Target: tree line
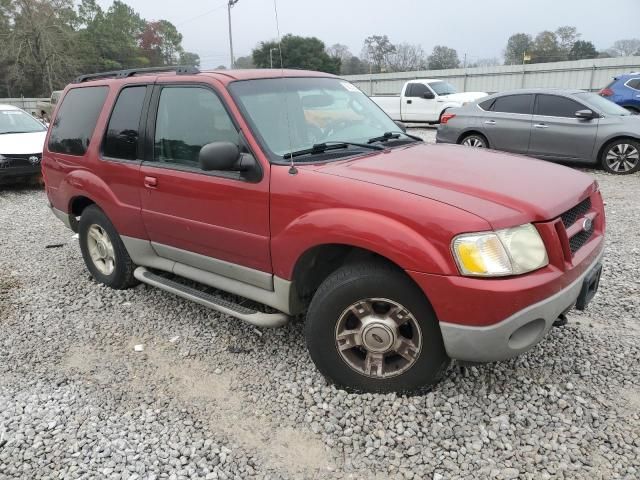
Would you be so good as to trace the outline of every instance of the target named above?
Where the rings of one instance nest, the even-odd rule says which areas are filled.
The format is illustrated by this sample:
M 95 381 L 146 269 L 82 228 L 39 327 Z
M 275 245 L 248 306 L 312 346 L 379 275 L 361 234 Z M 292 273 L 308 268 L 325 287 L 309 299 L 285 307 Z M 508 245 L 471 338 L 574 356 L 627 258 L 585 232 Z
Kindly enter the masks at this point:
M 49 96 L 52 91 L 63 87 L 78 74 L 138 67 L 150 67 L 176 64 L 199 65 L 199 55 L 184 50 L 182 46 L 182 36 L 171 22 L 164 20 L 154 21 L 146 20 L 124 2 L 117 0 L 105 11 L 95 0 L 83 0 L 77 3 L 72 0 L 0 0 L 0 97 L 37 96 Z

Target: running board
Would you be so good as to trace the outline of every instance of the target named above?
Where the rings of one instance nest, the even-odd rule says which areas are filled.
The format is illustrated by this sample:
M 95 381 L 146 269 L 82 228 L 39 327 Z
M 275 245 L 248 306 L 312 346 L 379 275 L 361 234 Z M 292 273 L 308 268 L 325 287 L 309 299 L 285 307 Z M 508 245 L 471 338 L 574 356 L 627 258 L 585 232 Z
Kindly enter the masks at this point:
M 134 272 L 135 278 L 144 283 L 158 288 L 217 311 L 234 317 L 259 327 L 273 328 L 283 326 L 288 322 L 289 318 L 285 313 L 262 313 L 188 286 L 152 273 L 144 267 L 138 267 Z

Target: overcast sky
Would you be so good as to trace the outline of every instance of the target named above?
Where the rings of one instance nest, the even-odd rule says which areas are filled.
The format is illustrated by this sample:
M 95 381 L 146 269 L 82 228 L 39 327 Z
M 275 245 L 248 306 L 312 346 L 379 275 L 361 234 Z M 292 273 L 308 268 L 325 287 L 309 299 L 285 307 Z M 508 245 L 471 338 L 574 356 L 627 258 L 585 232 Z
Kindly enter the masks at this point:
M 407 42 L 421 45 L 429 53 L 435 44 L 446 45 L 456 49 L 461 59 L 466 52 L 470 61 L 482 58 L 501 56 L 508 38 L 512 33 L 523 32 L 534 34 L 542 30 L 553 30 L 562 25 L 576 25 L 584 40 L 592 40 L 598 49 L 607 49 L 615 40 L 640 36 L 637 25 L 640 12 L 640 0 L 617 0 L 610 2 L 599 0 L 318 0 L 277 0 L 281 34 L 291 33 L 304 36 L 316 36 L 329 45 L 336 43 L 346 44 L 355 55 L 360 53 L 365 37 L 375 34 L 387 34 L 393 43 Z M 184 36 L 183 45 L 186 50 L 200 54 L 203 67 L 210 68 L 229 63 L 229 54 L 226 0 L 187 0 L 169 1 L 149 0 L 124 0 L 147 20 L 167 19 L 173 23 Z M 246 55 L 261 41 L 277 37 L 273 0 L 240 0 L 232 9 L 234 52 L 236 57 Z M 98 0 L 103 7 L 109 7 L 111 0 Z

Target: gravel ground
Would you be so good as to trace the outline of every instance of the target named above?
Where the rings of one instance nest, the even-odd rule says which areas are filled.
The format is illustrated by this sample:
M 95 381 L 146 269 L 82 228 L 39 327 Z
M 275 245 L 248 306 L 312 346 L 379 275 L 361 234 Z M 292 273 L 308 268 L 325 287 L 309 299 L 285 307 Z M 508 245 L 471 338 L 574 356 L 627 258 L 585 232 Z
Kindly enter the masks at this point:
M 121 293 L 92 282 L 83 264 L 76 239 L 47 211 L 44 192 L 27 188 L 0 192 L 0 478 L 201 478 L 212 479 L 279 478 L 550 479 L 640 479 L 640 313 L 639 176 L 615 177 L 594 171 L 608 204 L 608 253 L 599 293 L 586 313 L 572 313 L 567 327 L 553 329 L 548 338 L 526 355 L 508 362 L 465 368 L 454 365 L 445 380 L 428 395 L 407 398 L 394 395 L 350 395 L 327 385 L 305 352 L 301 324 L 263 331 L 143 285 Z M 142 353 L 133 349 L 142 343 Z

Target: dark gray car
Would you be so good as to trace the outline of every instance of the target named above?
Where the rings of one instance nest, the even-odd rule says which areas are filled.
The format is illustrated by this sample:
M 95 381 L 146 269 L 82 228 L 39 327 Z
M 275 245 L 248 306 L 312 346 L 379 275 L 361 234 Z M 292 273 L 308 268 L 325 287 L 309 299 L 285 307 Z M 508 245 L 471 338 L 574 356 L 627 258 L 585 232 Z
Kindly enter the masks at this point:
M 455 143 L 475 147 L 487 148 L 525 154 L 543 159 L 567 162 L 599 163 L 607 171 L 618 174 L 628 174 L 640 170 L 640 116 L 630 114 L 627 110 L 596 94 L 578 90 L 528 89 L 495 94 L 478 103 L 472 103 L 460 108 L 448 110 L 438 130 L 436 139 L 437 143 Z

